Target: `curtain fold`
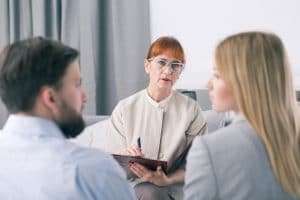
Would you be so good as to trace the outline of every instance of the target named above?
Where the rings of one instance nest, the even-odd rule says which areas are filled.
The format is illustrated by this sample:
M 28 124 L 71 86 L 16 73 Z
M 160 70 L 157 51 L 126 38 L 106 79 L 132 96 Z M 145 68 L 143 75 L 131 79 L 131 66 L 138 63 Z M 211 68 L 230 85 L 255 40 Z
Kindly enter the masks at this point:
M 145 87 L 147 83 L 147 79 L 143 65 L 143 59 L 145 58 L 147 49 L 150 44 L 150 27 L 149 2 L 145 0 L 129 0 L 125 1 L 113 0 L 6 0 L 0 0 L 0 49 L 17 40 L 23 39 L 34 36 L 43 36 L 59 40 L 68 45 L 80 50 L 80 57 L 79 59 L 83 76 L 83 86 L 89 98 L 84 113 L 88 114 L 109 115 L 116 104 L 119 100 Z M 1 128 L 7 117 L 7 113 L 1 101 L 0 103 L 0 122 Z
M 149 6 L 147 1 L 131 0 L 132 4 L 128 4 L 128 1 L 115 1 L 106 1 L 102 6 L 102 13 L 106 23 L 104 23 L 102 29 L 98 30 L 103 30 L 100 43 L 106 46 L 105 51 L 98 57 L 102 60 L 99 64 L 104 74 L 98 73 L 97 82 L 97 98 L 100 102 L 97 102 L 97 112 L 100 113 L 110 114 L 117 101 L 110 102 L 111 99 L 121 99 L 145 87 L 147 83 L 147 79 L 143 62 L 147 52 L 147 49 L 150 44 Z M 107 98 L 102 98 L 101 94 L 106 94 Z M 113 59 L 117 57 L 119 59 Z

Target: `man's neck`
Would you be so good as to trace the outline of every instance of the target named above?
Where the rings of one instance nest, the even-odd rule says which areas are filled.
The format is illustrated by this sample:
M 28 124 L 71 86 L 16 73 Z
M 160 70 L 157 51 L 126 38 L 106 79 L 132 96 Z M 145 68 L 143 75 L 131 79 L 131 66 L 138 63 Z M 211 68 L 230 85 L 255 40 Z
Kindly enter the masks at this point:
M 26 116 L 30 116 L 42 118 L 50 120 L 52 120 L 51 116 L 48 116 L 50 115 L 46 113 L 48 112 L 42 112 L 42 110 L 40 110 L 37 112 L 34 110 L 30 110 L 32 111 L 20 111 L 14 114 L 17 114 L 15 115 Z

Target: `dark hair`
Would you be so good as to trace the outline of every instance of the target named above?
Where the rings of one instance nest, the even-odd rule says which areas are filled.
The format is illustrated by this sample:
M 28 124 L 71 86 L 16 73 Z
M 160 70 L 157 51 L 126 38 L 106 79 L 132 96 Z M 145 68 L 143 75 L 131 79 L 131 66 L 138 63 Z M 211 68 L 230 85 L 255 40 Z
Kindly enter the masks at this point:
M 39 37 L 35 37 L 13 43 L 5 48 L 0 55 L 0 95 L 9 112 L 14 113 L 21 111 L 29 111 L 33 108 L 37 96 L 41 88 L 47 85 L 53 87 L 58 91 L 62 85 L 62 80 L 69 65 L 78 57 L 79 53 L 78 51 L 74 49 L 56 41 Z

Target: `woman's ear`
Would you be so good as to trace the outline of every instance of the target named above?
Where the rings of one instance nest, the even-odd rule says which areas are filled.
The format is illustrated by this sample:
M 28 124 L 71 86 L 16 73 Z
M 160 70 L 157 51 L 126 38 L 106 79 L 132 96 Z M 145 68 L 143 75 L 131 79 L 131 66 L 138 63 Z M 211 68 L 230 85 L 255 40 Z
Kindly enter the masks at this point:
M 144 61 L 144 65 L 146 73 L 149 74 L 150 72 L 150 66 L 151 68 L 150 63 L 146 58 Z

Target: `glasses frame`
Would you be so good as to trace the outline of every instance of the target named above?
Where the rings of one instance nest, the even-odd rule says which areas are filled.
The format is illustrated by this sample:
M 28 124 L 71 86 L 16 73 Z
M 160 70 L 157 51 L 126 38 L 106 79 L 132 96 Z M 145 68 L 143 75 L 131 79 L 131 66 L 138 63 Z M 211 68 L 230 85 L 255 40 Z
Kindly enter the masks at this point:
M 150 62 L 155 61 L 154 65 L 155 64 L 160 70 L 164 69 L 167 65 L 173 72 L 180 73 L 183 71 L 183 70 L 185 66 L 185 63 L 183 63 L 178 60 L 173 61 L 169 62 L 168 63 L 167 59 L 162 58 L 158 57 L 153 57 L 148 59 L 146 59 Z M 181 66 L 176 68 L 172 66 L 172 64 L 177 64 Z M 163 64 L 158 61 L 162 61 L 166 63 L 162 65 Z

